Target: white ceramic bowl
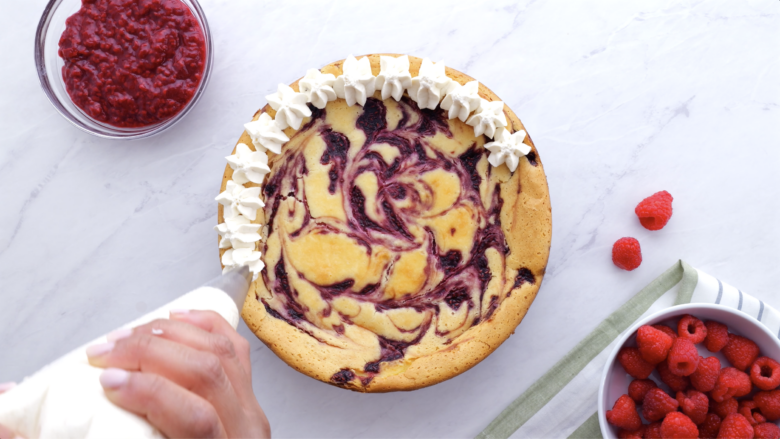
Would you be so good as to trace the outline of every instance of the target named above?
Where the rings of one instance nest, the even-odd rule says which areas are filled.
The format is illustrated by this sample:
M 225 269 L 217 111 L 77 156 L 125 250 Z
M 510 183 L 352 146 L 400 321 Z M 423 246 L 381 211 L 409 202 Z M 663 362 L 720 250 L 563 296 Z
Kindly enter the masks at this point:
M 625 346 L 636 346 L 635 333 L 641 325 L 667 324 L 676 330 L 678 321 L 684 314 L 690 314 L 703 321 L 712 320 L 720 322 L 728 326 L 729 332 L 746 337 L 754 341 L 759 347 L 762 355 L 780 361 L 780 340 L 764 326 L 751 317 L 735 309 L 719 305 L 709 304 L 686 304 L 672 307 L 661 311 L 638 321 L 621 336 L 608 359 L 602 375 L 598 397 L 598 413 L 601 432 L 605 439 L 617 438 L 617 428 L 608 423 L 606 419 L 606 412 L 612 408 L 616 400 L 623 394 L 627 394 L 628 386 L 633 379 L 625 371 L 616 359 L 619 350 Z M 701 343 L 697 345 L 701 357 L 714 356 L 718 357 L 724 367 L 730 365 L 720 353 L 710 353 Z M 656 371 L 650 377 L 664 390 L 671 394 L 670 389 L 662 383 Z

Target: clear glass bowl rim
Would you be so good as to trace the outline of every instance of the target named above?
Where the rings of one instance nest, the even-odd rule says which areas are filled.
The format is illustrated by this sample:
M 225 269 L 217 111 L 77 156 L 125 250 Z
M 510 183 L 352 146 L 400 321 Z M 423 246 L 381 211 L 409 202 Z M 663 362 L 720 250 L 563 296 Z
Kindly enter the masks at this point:
M 171 127 L 187 115 L 197 103 L 205 90 L 210 78 L 213 65 L 214 52 L 210 29 L 205 14 L 197 0 L 181 1 L 190 8 L 203 30 L 206 48 L 206 59 L 202 79 L 194 96 L 181 111 L 171 118 L 157 124 L 130 129 L 115 127 L 95 121 L 85 115 L 88 119 L 92 120 L 95 126 L 88 126 L 73 115 L 71 111 L 62 103 L 53 90 L 46 68 L 45 49 L 46 39 L 52 18 L 57 9 L 65 0 L 50 0 L 46 6 L 37 27 L 35 38 L 35 49 L 34 54 L 37 74 L 42 88 L 49 101 L 64 118 L 79 129 L 95 136 L 108 139 L 137 139 L 149 137 L 160 133 Z

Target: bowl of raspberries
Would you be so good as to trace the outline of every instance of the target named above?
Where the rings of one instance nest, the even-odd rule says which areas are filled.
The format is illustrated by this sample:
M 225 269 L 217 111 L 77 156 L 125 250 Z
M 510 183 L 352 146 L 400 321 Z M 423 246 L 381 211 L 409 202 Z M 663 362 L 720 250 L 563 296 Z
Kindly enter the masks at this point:
M 718 305 L 702 304 L 689 304 L 671 307 L 642 319 L 619 338 L 603 372 L 598 399 L 598 415 L 603 438 L 780 438 L 780 361 L 780 340 L 760 323 L 738 310 Z

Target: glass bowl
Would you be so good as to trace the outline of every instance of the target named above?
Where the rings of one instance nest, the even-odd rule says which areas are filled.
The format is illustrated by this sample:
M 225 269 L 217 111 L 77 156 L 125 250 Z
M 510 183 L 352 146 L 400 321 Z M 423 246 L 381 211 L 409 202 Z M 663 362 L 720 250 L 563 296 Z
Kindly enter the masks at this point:
M 66 19 L 81 9 L 82 0 L 50 0 L 45 9 L 38 25 L 35 40 L 35 62 L 42 89 L 58 112 L 76 127 L 95 136 L 112 139 L 135 139 L 147 137 L 157 134 L 169 128 L 183 118 L 195 106 L 208 84 L 213 64 L 213 45 L 210 30 L 204 13 L 196 0 L 180 0 L 190 9 L 204 33 L 206 56 L 203 75 L 197 90 L 192 98 L 180 112 L 170 118 L 158 123 L 141 127 L 118 127 L 98 121 L 90 117 L 74 104 L 67 93 L 62 75 L 63 60 L 58 56 L 59 40 L 66 27 Z

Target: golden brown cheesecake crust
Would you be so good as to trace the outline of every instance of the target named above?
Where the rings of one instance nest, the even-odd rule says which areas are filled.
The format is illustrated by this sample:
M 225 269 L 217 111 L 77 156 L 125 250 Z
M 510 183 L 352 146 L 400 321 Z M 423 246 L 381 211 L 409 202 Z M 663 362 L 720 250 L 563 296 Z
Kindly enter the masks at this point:
M 457 119 L 441 118 L 441 110 L 419 110 L 411 99 L 381 101 L 378 91 L 364 106 L 349 107 L 339 98 L 305 120 L 301 130 L 284 130 L 290 139 L 279 155 L 270 155 L 264 190 L 266 208 L 259 210 L 256 223 L 267 224 L 260 246 L 267 267 L 251 288 L 241 314 L 251 330 L 283 360 L 299 371 L 324 382 L 359 391 L 380 392 L 417 389 L 449 379 L 473 367 L 509 337 L 525 315 L 542 282 L 550 248 L 551 218 L 549 195 L 541 160 L 529 136 L 524 140 L 532 149 L 512 174 L 505 165 L 493 168 L 487 162 L 483 136 L 474 137 L 470 127 Z M 504 111 L 511 132 L 525 129 L 515 114 L 505 104 Z M 447 67 L 447 75 L 462 85 L 474 79 Z M 342 60 L 321 68 L 322 73 L 341 74 Z M 489 101 L 501 100 L 480 83 L 479 96 Z M 410 56 L 410 73 L 416 77 L 422 60 Z M 379 54 L 368 55 L 374 75 L 379 74 Z M 229 165 L 223 178 L 222 190 L 233 176 Z M 267 105 L 253 116 L 266 112 L 273 117 L 276 113 Z M 394 135 L 415 149 L 394 144 Z M 238 143 L 253 144 L 245 131 Z M 298 92 L 298 80 L 290 86 Z M 218 219 L 224 220 L 221 204 Z

